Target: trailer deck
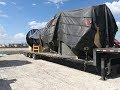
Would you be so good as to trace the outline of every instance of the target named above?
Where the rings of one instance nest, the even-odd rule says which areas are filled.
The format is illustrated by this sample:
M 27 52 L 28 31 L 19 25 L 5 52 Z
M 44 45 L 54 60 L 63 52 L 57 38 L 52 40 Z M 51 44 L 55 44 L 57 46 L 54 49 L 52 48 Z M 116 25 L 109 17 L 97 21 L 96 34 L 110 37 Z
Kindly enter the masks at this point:
M 93 52 L 93 60 L 90 60 L 78 59 L 74 56 L 70 56 L 62 55 L 55 53 L 41 53 L 29 51 L 22 51 L 22 53 L 26 56 L 31 58 L 38 59 L 46 58 L 50 60 L 51 61 L 60 60 L 64 60 L 68 61 L 73 62 L 84 64 L 85 69 L 86 67 L 86 65 L 90 65 L 97 66 L 96 62 L 97 62 L 98 57 L 97 56 L 99 55 L 101 67 L 101 78 L 102 80 L 106 80 L 106 76 L 111 74 L 111 60 L 116 58 L 120 58 L 120 48 L 96 48 L 98 49 L 94 49 Z M 120 63 L 118 63 L 119 64 L 120 66 Z
M 51 53 L 41 53 L 29 51 L 23 51 L 23 54 L 28 57 L 36 59 L 40 59 L 45 57 L 51 59 L 56 60 L 54 59 L 59 60 L 65 60 L 75 62 L 84 64 L 85 62 L 86 61 L 82 59 L 78 59 L 74 56 L 69 56 L 57 54 Z M 91 61 L 87 61 L 86 64 L 89 65 L 93 65 L 93 60 L 89 60 Z

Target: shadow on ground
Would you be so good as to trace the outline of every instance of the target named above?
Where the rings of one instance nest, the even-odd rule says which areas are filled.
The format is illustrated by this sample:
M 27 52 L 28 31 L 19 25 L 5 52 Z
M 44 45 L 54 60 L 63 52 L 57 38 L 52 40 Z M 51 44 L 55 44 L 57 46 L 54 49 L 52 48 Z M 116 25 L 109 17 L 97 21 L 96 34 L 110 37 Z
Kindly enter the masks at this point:
M 0 61 L 0 67 L 7 67 L 18 66 L 27 65 L 25 64 L 29 64 L 32 63 L 28 61 L 16 60 L 2 60 L 4 61 Z
M 0 79 L 0 90 L 12 90 L 10 86 L 11 83 L 15 83 L 16 79 L 7 80 L 5 79 Z

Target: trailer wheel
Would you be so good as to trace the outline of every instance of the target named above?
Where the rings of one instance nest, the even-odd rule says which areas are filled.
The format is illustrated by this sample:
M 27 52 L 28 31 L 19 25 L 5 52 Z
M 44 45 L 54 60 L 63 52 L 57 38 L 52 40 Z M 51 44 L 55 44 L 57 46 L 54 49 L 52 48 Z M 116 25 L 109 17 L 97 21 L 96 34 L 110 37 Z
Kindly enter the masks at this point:
M 29 57 L 29 53 L 26 53 L 26 57 Z
M 34 60 L 38 59 L 38 56 L 35 54 L 33 54 L 33 58 Z
M 29 58 L 32 58 L 32 54 L 29 53 Z

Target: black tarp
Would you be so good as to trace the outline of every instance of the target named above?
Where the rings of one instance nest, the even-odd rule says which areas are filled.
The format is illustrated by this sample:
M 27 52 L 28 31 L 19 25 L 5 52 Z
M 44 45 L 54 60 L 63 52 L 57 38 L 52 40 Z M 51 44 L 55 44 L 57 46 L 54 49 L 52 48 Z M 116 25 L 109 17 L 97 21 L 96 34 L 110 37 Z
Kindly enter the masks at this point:
M 108 45 L 110 47 L 112 47 L 114 43 L 114 38 L 116 33 L 118 29 L 114 18 L 109 8 L 104 4 L 101 5 L 93 6 L 86 8 L 76 10 L 64 11 L 61 12 L 55 15 L 53 19 L 49 22 L 45 28 L 43 33 L 42 34 L 42 40 L 50 46 L 57 49 L 54 50 L 58 51 L 57 50 L 59 46 L 59 42 L 63 42 L 64 43 L 71 48 L 72 51 L 77 55 L 79 55 L 80 51 L 84 51 L 84 48 L 87 47 L 89 48 L 89 54 L 91 54 L 93 49 L 93 48 L 102 47 L 104 48 L 105 47 Z M 108 27 L 108 31 L 107 29 Z
M 33 47 L 33 43 L 34 44 L 40 45 L 41 43 L 40 34 L 42 30 L 43 29 L 33 29 L 29 31 L 26 36 L 26 40 L 29 46 Z

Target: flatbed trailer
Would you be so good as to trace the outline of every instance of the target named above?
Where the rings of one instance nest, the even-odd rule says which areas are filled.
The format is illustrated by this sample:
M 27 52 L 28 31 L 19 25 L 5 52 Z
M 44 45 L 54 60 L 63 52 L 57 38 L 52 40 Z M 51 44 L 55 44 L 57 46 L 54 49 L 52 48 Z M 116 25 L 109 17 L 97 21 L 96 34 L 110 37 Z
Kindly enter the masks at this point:
M 93 6 L 86 8 L 76 10 L 72 10 L 64 11 L 57 13 L 52 20 L 50 20 L 44 28 L 40 30 L 30 30 L 26 36 L 26 39 L 29 46 L 33 48 L 34 44 L 40 45 L 41 49 L 37 51 L 40 51 L 49 50 L 48 52 L 50 52 L 50 50 L 56 52 L 61 54 L 59 55 L 57 54 L 55 55 L 51 53 L 42 53 L 28 52 L 24 52 L 25 55 L 30 57 L 37 58 L 46 57 L 53 59 L 66 60 L 74 62 L 82 63 L 84 66 L 84 70 L 86 70 L 86 66 L 88 65 L 92 65 L 96 67 L 97 69 L 101 74 L 102 80 L 105 80 L 106 77 L 111 74 L 111 71 L 113 71 L 113 64 L 114 62 L 114 67 L 117 63 L 120 67 L 120 59 L 119 61 L 120 55 L 120 43 L 115 38 L 116 33 L 118 29 L 116 22 L 109 8 L 104 4 L 101 5 Z M 114 47 L 112 48 L 109 47 Z M 79 59 L 76 58 L 81 58 Z
M 36 59 L 49 58 L 49 60 L 65 60 L 73 62 L 75 62 L 79 63 L 84 64 L 84 68 L 87 66 L 85 65 L 89 65 L 96 66 L 94 67 L 100 66 L 101 79 L 104 80 L 106 80 L 107 75 L 111 75 L 112 71 L 111 73 L 112 62 L 111 64 L 112 59 L 115 61 L 117 59 L 119 63 L 116 63 L 120 65 L 120 48 L 97 48 L 93 50 L 93 60 L 78 59 L 77 60 L 75 56 L 67 56 L 58 54 L 54 54 L 49 52 L 50 53 L 43 53 L 28 51 L 22 51 L 23 54 L 28 57 Z M 99 62 L 98 64 L 98 60 L 99 58 Z

